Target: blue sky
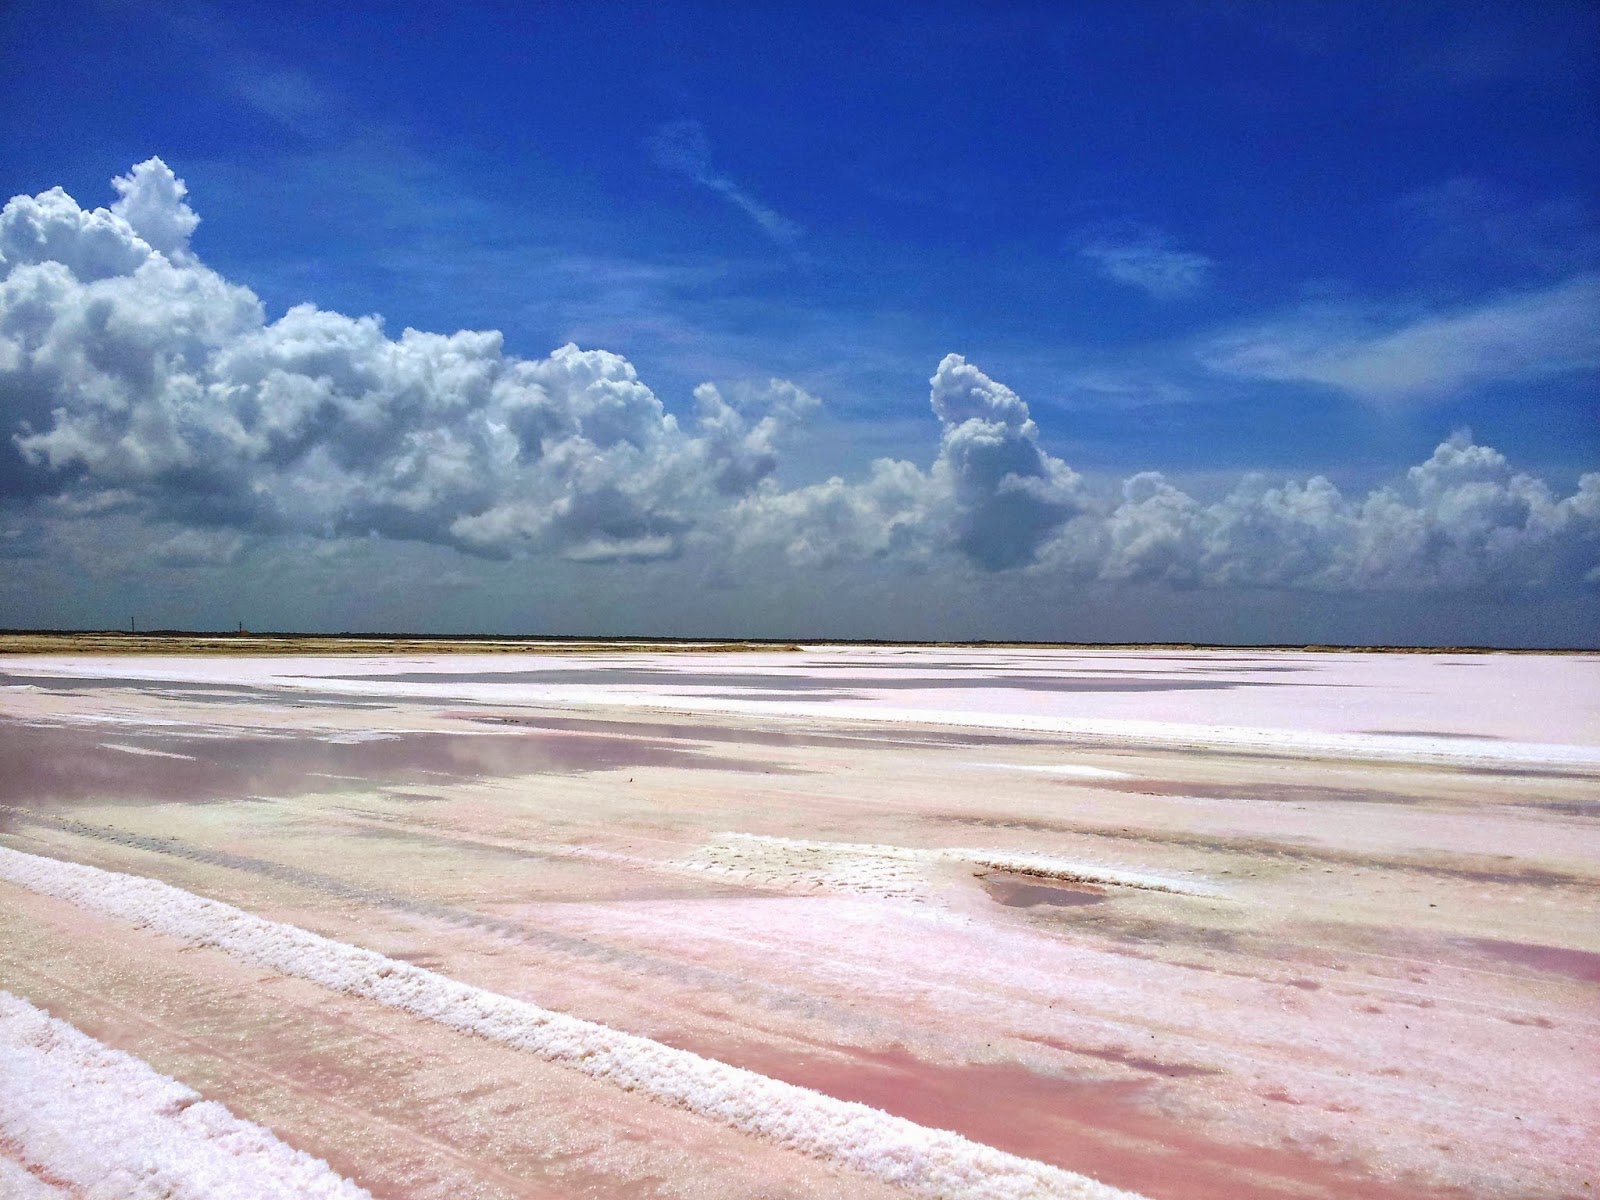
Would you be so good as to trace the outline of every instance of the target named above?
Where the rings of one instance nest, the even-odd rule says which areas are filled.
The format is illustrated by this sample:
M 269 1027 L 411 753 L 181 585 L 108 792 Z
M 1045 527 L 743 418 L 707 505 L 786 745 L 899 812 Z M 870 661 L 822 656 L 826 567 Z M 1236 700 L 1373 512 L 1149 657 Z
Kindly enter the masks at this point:
M 669 411 L 688 419 L 699 383 L 735 389 L 778 376 L 820 400 L 770 472 L 783 489 L 863 477 L 883 455 L 929 465 L 941 434 L 929 408 L 929 374 L 953 351 L 1024 398 L 1042 451 L 1101 488 L 1156 470 L 1200 502 L 1228 495 L 1244 472 L 1327 478 L 1352 497 L 1403 475 L 1461 427 L 1564 497 L 1600 462 L 1596 129 L 1600 9 L 1588 4 L 842 5 L 89 5 L 67 22 L 54 6 L 22 1 L 2 13 L 0 177 L 9 196 L 61 187 L 86 210 L 115 199 L 107 181 L 156 155 L 182 180 L 201 221 L 188 245 L 208 270 L 259 295 L 270 323 L 298 304 L 427 331 L 501 330 L 506 353 L 536 360 L 566 342 L 626 357 Z

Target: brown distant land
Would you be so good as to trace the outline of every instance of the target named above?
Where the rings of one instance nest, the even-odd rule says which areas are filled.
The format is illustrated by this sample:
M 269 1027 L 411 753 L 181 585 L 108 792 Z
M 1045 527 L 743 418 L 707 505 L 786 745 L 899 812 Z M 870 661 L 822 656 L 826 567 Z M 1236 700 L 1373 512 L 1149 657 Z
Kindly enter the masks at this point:
M 479 653 L 613 653 L 631 651 L 655 653 L 722 653 L 799 651 L 800 641 L 853 646 L 911 645 L 1032 649 L 1177 650 L 1246 649 L 1260 651 L 1282 650 L 1306 653 L 1465 654 L 1533 654 L 1593 652 L 1589 647 L 1508 648 L 1489 646 L 1450 646 L 1247 643 L 1017 641 L 977 639 L 898 641 L 825 637 L 802 639 L 706 639 L 635 636 L 502 635 L 263 632 L 145 631 L 0 630 L 0 655 L 365 655 Z

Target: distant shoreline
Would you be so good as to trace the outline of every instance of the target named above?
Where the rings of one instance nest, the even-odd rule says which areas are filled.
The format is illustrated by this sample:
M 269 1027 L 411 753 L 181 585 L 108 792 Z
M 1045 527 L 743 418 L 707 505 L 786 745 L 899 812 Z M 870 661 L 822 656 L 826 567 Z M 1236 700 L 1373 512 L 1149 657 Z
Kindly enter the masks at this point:
M 155 631 L 0 630 L 0 656 L 78 654 L 103 655 L 347 655 L 431 653 L 692 653 L 798 652 L 807 644 L 873 647 L 920 646 L 972 648 L 1110 651 L 1228 651 L 1320 653 L 1445 654 L 1590 654 L 1600 652 L 1591 647 L 1540 647 L 1296 644 L 1285 643 L 1071 642 L 984 640 L 782 639 L 701 639 L 677 637 L 435 634 Z

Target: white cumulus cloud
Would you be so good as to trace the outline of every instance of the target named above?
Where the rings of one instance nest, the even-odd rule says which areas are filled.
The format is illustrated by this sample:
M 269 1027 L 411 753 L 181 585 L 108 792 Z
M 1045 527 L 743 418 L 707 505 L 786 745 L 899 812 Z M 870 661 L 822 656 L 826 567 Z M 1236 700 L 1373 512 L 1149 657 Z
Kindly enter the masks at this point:
M 183 201 L 185 187 L 159 159 L 151 159 L 117 182 L 121 198 L 112 209 L 84 210 L 61 190 L 10 200 L 0 217 L 0 389 L 17 461 L 0 465 L 0 487 L 17 494 L 53 489 L 83 503 L 111 495 L 158 518 L 265 533 L 369 534 L 439 543 L 494 557 L 529 547 L 586 559 L 671 557 L 704 508 L 754 486 L 775 468 L 777 439 L 814 402 L 780 380 L 732 405 L 707 392 L 699 421 L 683 429 L 624 358 L 567 345 L 541 360 L 505 354 L 499 332 L 387 333 L 378 317 L 353 318 L 304 304 L 269 322 L 255 294 L 223 279 L 196 259 L 186 242 L 198 220 Z
M 1250 476 L 1220 502 L 1201 504 L 1153 472 L 1132 477 L 1117 500 L 1071 524 L 1040 553 L 1043 567 L 1081 577 L 1123 582 L 1163 582 L 1181 586 L 1293 588 L 1326 591 L 1518 591 L 1580 581 L 1600 563 L 1600 473 L 1585 474 L 1574 494 L 1558 498 L 1544 482 L 1514 470 L 1498 451 L 1474 443 L 1469 433 L 1460 430 L 1397 483 L 1347 498 L 1325 477 L 1278 483 Z
M 568 344 L 539 359 L 508 354 L 497 331 L 389 333 L 378 316 L 352 317 L 303 304 L 270 321 L 259 298 L 205 266 L 188 243 L 198 223 L 180 179 L 157 158 L 119 178 L 112 207 L 85 209 L 61 189 L 11 199 L 0 216 L 0 558 L 31 562 L 52 551 L 39 523 L 141 522 L 151 536 L 148 560 L 171 568 L 227 568 L 270 537 L 333 545 L 371 538 L 431 544 L 486 558 L 551 555 L 593 564 L 699 556 L 725 578 L 768 567 L 807 573 L 878 566 L 976 579 L 1002 572 L 1035 578 L 1192 588 L 1507 591 L 1600 583 L 1600 472 L 1564 497 L 1461 432 L 1392 484 L 1348 497 L 1329 479 L 1245 480 L 1221 501 L 1201 502 L 1156 472 L 1136 473 L 1112 495 L 1094 490 L 1046 446 L 1025 400 L 957 353 L 945 356 L 929 381 L 930 437 L 926 460 L 879 459 L 865 476 L 785 489 L 777 482 L 782 441 L 819 403 L 790 381 L 700 385 L 686 414 L 674 415 L 621 355 Z M 1595 301 L 1589 278 L 1478 310 L 1341 342 L 1235 341 L 1220 368 L 1390 392 L 1421 386 L 1414 359 L 1429 358 L 1437 372 L 1521 372 L 1534 356 L 1512 333 L 1560 340 L 1570 357 L 1594 350 L 1573 315 Z
M 1044 450 L 1026 404 L 1015 393 L 956 354 L 948 354 L 930 381 L 930 405 L 943 426 L 938 455 L 928 471 L 906 462 L 879 460 L 865 483 L 851 484 L 839 479 L 787 493 L 770 490 L 754 493 L 737 511 L 743 543 L 779 545 L 796 565 L 836 561 L 841 558 L 892 557 L 921 563 L 939 551 L 952 551 L 983 570 L 996 570 L 1026 565 L 1049 533 L 1079 510 L 1080 480 L 1070 468 Z

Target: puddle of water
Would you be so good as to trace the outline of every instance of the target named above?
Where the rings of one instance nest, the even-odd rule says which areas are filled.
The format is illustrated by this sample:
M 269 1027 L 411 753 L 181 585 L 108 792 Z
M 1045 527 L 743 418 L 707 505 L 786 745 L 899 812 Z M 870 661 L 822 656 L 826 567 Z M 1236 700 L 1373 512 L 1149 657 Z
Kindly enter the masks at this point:
M 1600 953 L 1591 952 L 1516 941 L 1465 937 L 1461 942 L 1502 960 L 1533 968 L 1539 971 L 1563 975 L 1588 983 L 1600 983 Z
M 749 772 L 784 771 L 782 767 L 727 758 L 678 745 L 646 739 L 558 732 L 488 735 L 421 733 L 363 741 L 335 742 L 309 737 L 226 737 L 188 736 L 117 726 L 114 745 L 102 741 L 109 731 L 90 727 L 52 727 L 0 722 L 0 803 L 23 805 L 44 802 L 189 802 L 336 791 L 364 781 L 379 786 L 449 782 L 471 778 L 594 771 L 629 767 L 664 766 Z
M 1044 883 L 1033 877 L 1024 878 L 1002 873 L 992 873 L 980 877 L 986 891 L 995 901 L 1007 907 L 1028 908 L 1042 905 L 1068 907 L 1084 906 L 1102 903 L 1109 898 L 1104 890 L 1092 887 Z

